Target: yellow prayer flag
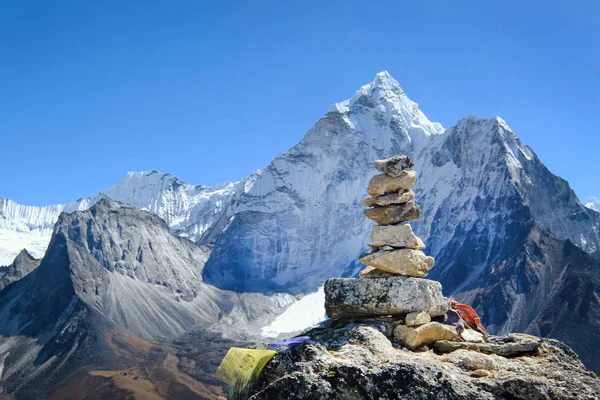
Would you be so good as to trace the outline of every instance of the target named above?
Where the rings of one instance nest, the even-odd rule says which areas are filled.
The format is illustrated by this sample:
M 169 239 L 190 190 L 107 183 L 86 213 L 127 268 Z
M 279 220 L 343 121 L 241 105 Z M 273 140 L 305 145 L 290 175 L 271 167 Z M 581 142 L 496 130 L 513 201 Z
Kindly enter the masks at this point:
M 248 384 L 256 380 L 267 363 L 274 357 L 277 352 L 272 350 L 250 349 L 232 347 L 225 356 L 217 370 L 216 375 L 222 380 L 230 386 L 240 390 L 245 389 Z

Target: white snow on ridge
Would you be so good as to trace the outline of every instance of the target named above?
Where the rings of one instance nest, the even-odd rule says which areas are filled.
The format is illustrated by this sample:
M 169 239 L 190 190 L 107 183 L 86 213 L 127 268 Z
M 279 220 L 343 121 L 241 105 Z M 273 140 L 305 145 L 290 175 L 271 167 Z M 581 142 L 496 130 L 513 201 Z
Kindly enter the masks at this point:
M 592 196 L 584 206 L 595 211 L 600 212 L 600 200 Z
M 8 199 L 0 199 L 0 265 L 9 265 L 24 247 L 37 258 L 43 257 L 51 237 L 54 225 L 61 213 L 88 209 L 104 195 L 114 199 L 154 213 L 165 220 L 173 233 L 194 241 L 200 241 L 203 234 L 216 224 L 227 220 L 232 212 L 229 207 L 236 195 L 246 190 L 246 179 L 235 183 L 228 182 L 212 187 L 188 185 L 172 175 L 153 170 L 144 172 L 128 172 L 117 184 L 94 197 L 81 199 L 66 205 L 54 205 L 41 207 L 20 205 Z

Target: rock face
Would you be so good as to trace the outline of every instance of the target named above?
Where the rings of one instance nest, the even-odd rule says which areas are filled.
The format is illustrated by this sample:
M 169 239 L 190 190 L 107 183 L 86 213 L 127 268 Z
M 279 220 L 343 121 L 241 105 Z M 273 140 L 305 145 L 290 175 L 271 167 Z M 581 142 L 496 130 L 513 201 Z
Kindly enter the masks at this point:
M 366 324 L 352 323 L 337 326 L 330 324 L 305 333 L 312 338 L 311 342 L 304 344 L 289 352 L 278 354 L 266 367 L 251 400 L 292 399 L 296 400 L 321 399 L 330 400 L 353 399 L 486 399 L 492 400 L 503 399 L 521 400 L 568 399 L 590 400 L 600 398 L 600 379 L 585 369 L 574 353 L 562 343 L 551 339 L 540 340 L 537 349 L 530 352 L 516 354 L 509 358 L 495 355 L 488 355 L 462 349 L 450 354 L 438 354 L 431 351 L 417 352 L 403 351 L 385 329 L 379 330 Z M 386 322 L 382 320 L 379 326 L 383 327 Z
M 442 295 L 441 286 L 438 282 L 422 279 L 395 276 L 387 278 L 357 279 L 341 278 L 333 278 L 328 280 L 325 285 L 325 304 L 327 315 L 333 318 L 356 316 L 371 316 L 397 314 L 405 314 L 424 311 L 433 316 L 444 315 L 448 307 L 447 302 Z

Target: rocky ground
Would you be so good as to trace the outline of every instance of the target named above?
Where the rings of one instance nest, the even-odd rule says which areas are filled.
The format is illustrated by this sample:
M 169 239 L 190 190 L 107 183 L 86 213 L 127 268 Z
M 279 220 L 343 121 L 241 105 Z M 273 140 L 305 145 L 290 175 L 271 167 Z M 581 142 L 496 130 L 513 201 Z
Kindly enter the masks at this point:
M 409 351 L 394 336 L 403 319 L 384 317 L 356 321 L 329 321 L 305 333 L 313 339 L 293 349 L 279 353 L 266 367 L 250 398 L 254 400 L 265 399 L 506 399 L 536 400 L 540 399 L 600 399 L 600 378 L 585 368 L 571 348 L 558 341 L 519 334 L 509 335 L 494 344 L 438 341 L 433 349 L 423 345 L 418 351 Z

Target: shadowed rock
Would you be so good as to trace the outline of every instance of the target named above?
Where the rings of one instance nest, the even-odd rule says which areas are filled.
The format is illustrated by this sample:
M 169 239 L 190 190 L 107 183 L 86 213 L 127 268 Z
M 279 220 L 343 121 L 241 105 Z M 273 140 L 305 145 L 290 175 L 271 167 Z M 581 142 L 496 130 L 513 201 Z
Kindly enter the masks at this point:
M 521 334 L 511 334 L 507 339 L 511 341 L 495 343 L 478 343 L 458 342 L 443 340 L 437 342 L 433 345 L 436 351 L 443 353 L 449 353 L 461 349 L 465 349 L 483 353 L 496 354 L 502 356 L 512 356 L 534 352 L 542 345 L 542 339 L 537 337 Z
M 380 206 L 384 206 L 392 204 L 403 204 L 415 199 L 415 193 L 411 190 L 401 192 L 397 193 L 392 193 L 375 197 L 370 197 L 366 199 L 362 200 L 361 205 L 367 207 Z
M 365 216 L 374 221 L 380 225 L 388 225 L 417 220 L 421 217 L 421 209 L 417 204 L 412 201 L 402 205 L 390 205 L 388 206 L 371 208 L 364 211 Z
M 400 176 L 404 170 L 408 168 L 412 168 L 414 165 L 409 158 L 405 155 L 398 155 L 389 158 L 375 161 L 374 165 L 376 169 L 384 173 L 393 177 Z

